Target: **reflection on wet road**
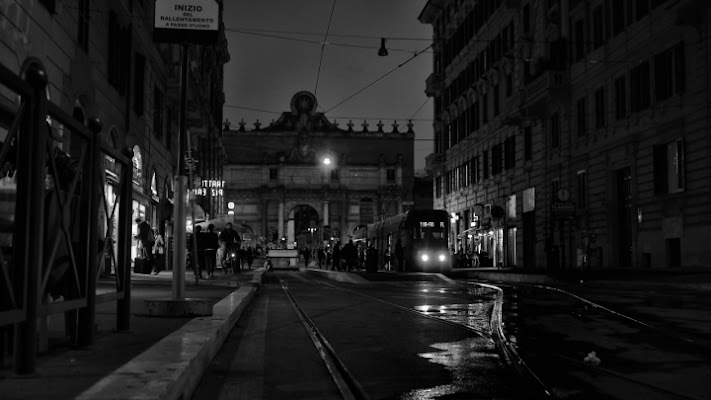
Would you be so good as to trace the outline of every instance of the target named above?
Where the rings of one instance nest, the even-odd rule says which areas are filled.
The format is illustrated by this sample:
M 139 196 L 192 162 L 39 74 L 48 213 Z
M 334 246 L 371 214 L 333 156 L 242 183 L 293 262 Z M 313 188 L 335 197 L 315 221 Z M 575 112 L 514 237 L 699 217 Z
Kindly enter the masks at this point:
M 452 383 L 431 388 L 413 390 L 399 397 L 404 400 L 419 400 L 444 398 L 456 395 L 496 391 L 495 386 L 487 389 L 483 386 L 487 384 L 494 386 L 496 381 L 495 377 L 484 377 L 492 363 L 496 363 L 498 359 L 493 342 L 485 338 L 479 337 L 448 343 L 436 343 L 430 346 L 438 351 L 418 354 L 419 356 L 433 363 L 442 365 L 450 371 L 452 376 Z

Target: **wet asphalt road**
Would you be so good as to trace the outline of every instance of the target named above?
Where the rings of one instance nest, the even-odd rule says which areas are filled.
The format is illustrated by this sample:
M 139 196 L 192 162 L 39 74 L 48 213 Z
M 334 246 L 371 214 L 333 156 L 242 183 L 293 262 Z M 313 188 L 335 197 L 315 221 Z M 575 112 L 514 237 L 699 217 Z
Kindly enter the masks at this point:
M 264 276 L 262 287 L 208 369 L 193 399 L 338 399 L 340 395 L 316 349 L 290 303 L 281 285 L 285 285 L 301 307 L 313 321 L 368 396 L 373 399 L 489 399 L 526 398 L 512 373 L 502 362 L 488 331 L 490 316 L 494 297 L 492 291 L 430 281 L 394 281 L 355 285 L 321 280 L 296 271 L 271 271 Z M 469 325 L 471 330 L 426 317 L 422 313 Z
M 666 319 L 662 325 L 660 316 L 673 315 L 686 323 L 677 323 L 676 327 L 707 326 L 709 318 L 699 318 L 702 314 L 695 312 L 700 304 L 690 304 L 690 296 L 687 300 L 688 315 L 683 315 L 684 310 L 661 309 L 646 315 L 639 306 L 649 307 L 648 297 L 643 291 L 593 290 L 572 286 L 563 292 L 530 285 L 502 285 L 504 291 L 503 314 L 504 331 L 509 341 L 513 342 L 521 357 L 556 398 L 581 400 L 594 399 L 711 399 L 711 353 L 702 341 L 690 341 L 691 336 L 681 329 L 673 330 L 674 319 Z M 595 351 L 595 358 L 588 356 Z

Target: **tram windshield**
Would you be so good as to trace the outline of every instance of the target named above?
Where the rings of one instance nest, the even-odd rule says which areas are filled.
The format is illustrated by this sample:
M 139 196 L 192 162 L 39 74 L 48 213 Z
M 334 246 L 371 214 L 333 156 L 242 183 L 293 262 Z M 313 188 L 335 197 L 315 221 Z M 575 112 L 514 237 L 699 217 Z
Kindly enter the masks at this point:
M 432 240 L 445 239 L 445 221 L 420 221 L 416 236 L 419 239 Z

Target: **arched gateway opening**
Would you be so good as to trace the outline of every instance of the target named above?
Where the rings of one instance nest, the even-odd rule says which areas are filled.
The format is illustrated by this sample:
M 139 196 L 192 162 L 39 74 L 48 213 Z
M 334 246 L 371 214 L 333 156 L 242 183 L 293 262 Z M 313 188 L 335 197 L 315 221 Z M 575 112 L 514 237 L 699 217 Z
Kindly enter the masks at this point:
M 293 237 L 297 247 L 301 248 L 305 247 L 311 249 L 318 247 L 320 231 L 319 214 L 314 208 L 308 205 L 298 205 L 290 212 L 287 224 L 287 230 L 289 238 Z

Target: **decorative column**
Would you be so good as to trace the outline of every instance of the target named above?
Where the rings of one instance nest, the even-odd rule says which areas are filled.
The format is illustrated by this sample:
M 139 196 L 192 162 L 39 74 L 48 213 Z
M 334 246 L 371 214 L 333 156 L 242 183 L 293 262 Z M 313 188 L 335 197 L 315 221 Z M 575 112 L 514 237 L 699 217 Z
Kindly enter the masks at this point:
M 323 225 L 329 225 L 329 204 L 328 200 L 323 200 L 322 204 L 323 216 Z

